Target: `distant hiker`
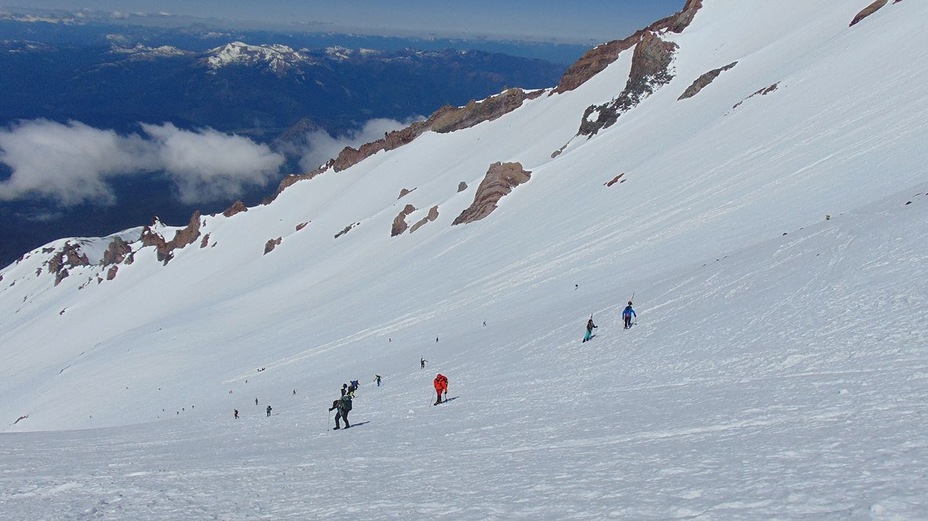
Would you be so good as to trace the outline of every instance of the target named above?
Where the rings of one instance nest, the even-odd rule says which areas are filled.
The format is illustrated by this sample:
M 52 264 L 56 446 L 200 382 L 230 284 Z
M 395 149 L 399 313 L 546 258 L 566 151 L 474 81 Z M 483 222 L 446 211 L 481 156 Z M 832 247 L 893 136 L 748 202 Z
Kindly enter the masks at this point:
M 592 338 L 592 333 L 593 329 L 599 327 L 595 325 L 591 316 L 587 323 L 586 328 L 586 332 L 582 342 L 586 342 Z
M 577 284 L 575 284 L 575 290 L 579 288 L 579 285 Z
M 350 385 L 356 389 L 358 389 L 360 386 L 359 381 L 357 380 L 352 380 L 350 383 L 352 384 Z
M 257 406 L 259 404 L 258 399 L 257 397 L 255 400 L 255 405 Z
M 423 358 L 420 358 L 420 368 L 424 369 L 427 362 L 428 361 Z
M 359 386 L 357 383 L 357 380 L 353 380 L 347 389 L 347 395 L 351 396 L 353 398 L 355 392 Z
M 271 415 L 272 408 L 269 404 L 266 409 L 267 417 L 270 417 Z
M 628 305 L 623 310 L 622 314 L 624 321 L 624 329 L 629 329 L 632 325 L 632 318 L 637 316 L 635 312 L 632 307 L 632 301 L 628 301 Z
M 341 396 L 345 396 L 348 392 L 348 385 L 344 383 L 341 389 Z
M 437 399 L 435 405 L 442 403 L 442 395 L 444 395 L 447 402 L 448 379 L 443 374 L 439 373 L 434 380 L 433 384 L 437 394 Z
M 336 425 L 335 425 L 334 430 L 340 429 L 340 420 L 344 420 L 345 426 L 346 429 L 350 427 L 348 419 L 348 414 L 352 408 L 352 399 L 349 393 L 334 401 L 332 407 L 328 410 L 337 409 L 335 420 Z
M 377 374 L 375 374 L 375 381 L 378 387 L 381 385 L 381 376 Z
M 239 419 L 239 411 L 236 409 L 234 409 L 234 419 Z
M 297 391 L 294 389 L 292 393 L 294 396 L 297 394 Z

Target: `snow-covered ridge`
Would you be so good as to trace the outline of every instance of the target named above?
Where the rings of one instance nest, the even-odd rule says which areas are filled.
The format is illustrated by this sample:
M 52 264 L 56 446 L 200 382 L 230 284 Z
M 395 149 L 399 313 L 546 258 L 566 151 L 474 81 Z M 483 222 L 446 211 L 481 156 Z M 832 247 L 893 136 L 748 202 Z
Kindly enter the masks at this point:
M 290 71 L 295 71 L 299 72 L 301 67 L 314 64 L 315 60 L 310 55 L 307 49 L 296 50 L 288 46 L 280 44 L 264 45 L 250 45 L 240 41 L 235 41 L 208 51 L 204 61 L 211 70 L 216 70 L 233 65 L 264 66 L 276 74 L 285 74 Z
M 194 55 L 194 52 L 185 50 L 172 46 L 166 45 L 155 47 L 146 46 L 142 44 L 138 44 L 130 48 L 114 45 L 110 52 L 114 54 L 119 54 L 126 55 L 133 59 L 150 59 L 171 57 L 190 56 Z
M 74 17 L 70 16 L 34 15 L 36 14 L 17 14 L 9 12 L 0 11 L 0 20 L 4 20 L 27 23 L 44 23 L 70 25 L 77 23 L 77 21 Z

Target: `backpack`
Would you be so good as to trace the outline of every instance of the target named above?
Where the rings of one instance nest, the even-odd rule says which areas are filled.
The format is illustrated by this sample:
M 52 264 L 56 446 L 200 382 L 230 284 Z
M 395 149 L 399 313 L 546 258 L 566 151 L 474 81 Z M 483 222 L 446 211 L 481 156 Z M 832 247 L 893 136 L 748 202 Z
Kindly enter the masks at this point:
M 348 412 L 352 410 L 352 401 L 350 396 L 346 395 L 340 399 L 339 408 L 345 412 Z

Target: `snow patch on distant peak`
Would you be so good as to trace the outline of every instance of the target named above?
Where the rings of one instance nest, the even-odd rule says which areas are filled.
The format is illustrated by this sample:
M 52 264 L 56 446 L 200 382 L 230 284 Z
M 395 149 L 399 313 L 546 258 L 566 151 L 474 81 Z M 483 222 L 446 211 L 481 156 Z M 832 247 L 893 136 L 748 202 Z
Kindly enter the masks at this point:
M 173 46 L 166 45 L 155 47 L 151 47 L 140 44 L 137 44 L 133 47 L 122 47 L 114 45 L 110 52 L 114 54 L 123 54 L 128 56 L 133 59 L 147 59 L 173 57 L 188 56 L 194 54 L 192 51 L 183 50 Z
M 283 44 L 261 45 L 250 45 L 240 41 L 235 41 L 222 46 L 209 50 L 205 59 L 206 66 L 214 71 L 231 65 L 264 66 L 276 74 L 281 75 L 293 70 L 301 73 L 300 66 L 313 64 L 314 60 L 309 55 L 308 50 L 304 49 L 296 50 Z

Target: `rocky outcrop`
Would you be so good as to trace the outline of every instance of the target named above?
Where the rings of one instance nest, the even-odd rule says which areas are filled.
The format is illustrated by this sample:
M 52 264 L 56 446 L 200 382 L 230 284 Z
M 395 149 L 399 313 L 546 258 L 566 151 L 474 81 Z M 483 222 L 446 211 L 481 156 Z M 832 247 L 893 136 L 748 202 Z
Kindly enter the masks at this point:
M 414 224 L 410 229 L 410 234 L 416 231 L 424 225 L 437 219 L 439 215 L 438 206 L 433 206 L 429 211 L 427 215 Z
M 744 99 L 735 104 L 732 108 L 733 110 L 739 107 L 746 100 L 756 96 L 762 95 L 766 95 L 776 91 L 778 89 L 779 81 L 767 87 L 760 89 Z
M 281 237 L 276 238 L 268 240 L 265 245 L 264 251 L 264 255 L 268 254 L 276 248 L 276 246 L 280 245 L 282 241 Z
M 668 83 L 673 77 L 669 70 L 677 45 L 672 42 L 664 42 L 656 33 L 646 32 L 636 47 L 633 55 L 631 70 L 625 88 L 619 96 L 606 104 L 590 106 L 585 111 L 578 134 L 589 136 L 595 135 L 598 131 L 612 126 L 621 115 L 637 105 L 658 88 Z
M 308 221 L 297 224 L 295 227 L 295 231 L 299 231 L 306 227 L 309 223 L 309 221 Z
M 404 197 L 415 190 L 416 188 L 411 189 L 402 188 L 400 192 L 398 198 L 399 199 L 403 198 Z
M 455 219 L 452 225 L 462 224 L 474 222 L 484 218 L 497 208 L 497 204 L 500 199 L 511 192 L 513 188 L 529 180 L 531 172 L 524 170 L 521 164 L 517 162 L 509 163 L 496 162 L 490 166 L 483 180 L 478 187 L 473 203 Z
M 640 40 L 641 30 L 627 38 L 620 40 L 615 40 L 598 46 L 587 52 L 576 62 L 570 66 L 560 80 L 554 91 L 556 93 L 564 93 L 575 89 L 603 70 L 617 59 L 620 53 L 633 47 Z
M 887 4 L 889 0 L 876 0 L 868 6 L 859 12 L 852 20 L 849 25 L 849 27 L 855 25 L 865 18 L 876 12 Z
M 80 266 L 89 266 L 90 263 L 86 255 L 80 251 L 80 245 L 66 242 L 60 251 L 54 253 L 47 262 L 48 272 L 55 275 L 55 287 L 65 278 L 69 276 L 69 272 L 68 268 L 74 268 Z
M 610 187 L 617 183 L 624 183 L 625 180 L 623 179 L 624 173 L 621 173 L 616 176 L 611 180 L 606 183 L 605 184 L 606 187 Z
M 210 234 L 208 233 L 202 237 L 200 244 L 200 248 L 203 249 L 207 247 L 209 243 Z
M 175 249 L 182 248 L 196 241 L 200 234 L 200 211 L 195 211 L 192 215 L 188 225 L 184 228 L 175 232 L 173 240 L 167 241 L 159 234 L 153 231 L 150 226 L 146 226 L 143 230 L 140 239 L 144 247 L 150 246 L 155 248 L 158 260 L 165 265 L 173 258 Z
M 122 263 L 131 252 L 131 248 L 129 244 L 121 238 L 117 236 L 111 241 L 103 255 L 102 262 L 101 264 L 104 266 Z
M 347 226 L 341 231 L 334 236 L 335 240 L 347 233 L 355 227 L 359 225 L 361 223 L 357 222 L 359 223 L 353 223 Z
M 188 245 L 194 243 L 200 235 L 200 228 L 201 224 L 200 219 L 200 212 L 198 211 L 194 211 L 187 226 L 175 232 L 175 236 L 170 243 L 174 245 L 175 248 L 183 248 Z
M 544 92 L 540 91 L 526 92 L 520 89 L 513 88 L 481 101 L 470 101 L 466 106 L 459 108 L 453 108 L 437 111 L 428 121 L 430 130 L 440 133 L 448 133 L 463 129 L 472 127 L 480 123 L 494 120 L 518 108 L 526 101 L 539 97 Z
M 722 67 L 710 71 L 703 74 L 692 83 L 681 95 L 678 99 L 678 101 L 690 98 L 694 96 L 707 86 L 723 72 L 729 70 L 737 65 L 737 61 Z
M 405 220 L 407 216 L 413 213 L 416 209 L 413 205 L 407 204 L 401 212 L 394 219 L 391 230 L 391 237 L 397 236 L 403 233 L 408 229 L 408 225 Z
M 226 217 L 231 217 L 239 213 L 246 212 L 248 207 L 240 200 L 236 200 L 230 207 L 221 213 Z
M 513 88 L 481 101 L 470 101 L 465 107 L 444 107 L 435 112 L 428 120 L 414 123 L 403 129 L 387 133 L 385 137 L 364 145 L 359 148 L 347 147 L 341 151 L 332 164 L 332 168 L 336 171 L 344 170 L 380 151 L 391 150 L 409 143 L 426 131 L 433 131 L 439 133 L 448 133 L 473 126 L 480 123 L 493 120 L 521 106 L 526 100 L 535 98 L 541 95 L 541 90 L 528 93 L 520 89 Z
M 692 21 L 696 13 L 702 6 L 702 0 L 687 0 L 682 10 L 668 17 L 658 21 L 646 28 L 638 31 L 628 38 L 612 41 L 601 45 L 589 51 L 566 70 L 554 92 L 559 93 L 570 91 L 578 87 L 603 70 L 617 59 L 620 53 L 633 47 L 648 33 L 655 33 L 665 30 L 677 33 L 682 32 Z
M 458 186 L 457 191 L 459 193 L 465 191 L 468 187 L 467 183 L 463 181 L 461 181 Z
M 114 265 L 113 265 L 108 269 L 107 273 L 106 280 L 112 280 L 116 277 L 118 270 L 118 266 Z

